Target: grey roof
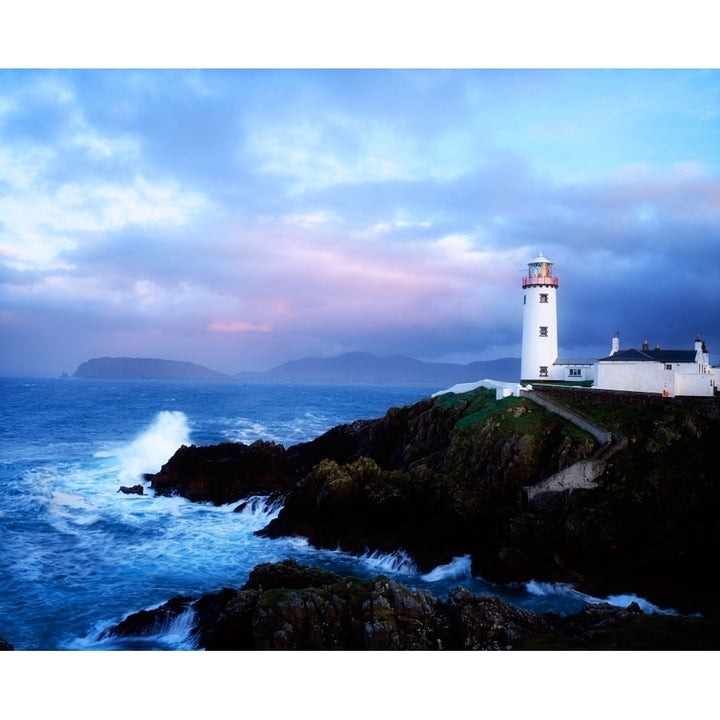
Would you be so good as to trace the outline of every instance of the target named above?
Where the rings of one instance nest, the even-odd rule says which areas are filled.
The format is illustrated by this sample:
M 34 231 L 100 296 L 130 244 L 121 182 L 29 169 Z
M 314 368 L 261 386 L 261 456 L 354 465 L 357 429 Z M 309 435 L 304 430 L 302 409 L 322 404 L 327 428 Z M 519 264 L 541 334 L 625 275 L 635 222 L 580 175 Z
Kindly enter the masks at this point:
M 594 358 L 580 358 L 573 357 L 569 358 L 560 358 L 556 359 L 553 365 L 593 365 L 598 361 Z
M 696 353 L 695 349 L 689 350 L 666 350 L 662 349 L 644 350 L 633 348 L 634 349 L 621 350 L 605 358 L 599 358 L 601 362 L 610 361 L 623 361 L 673 363 L 695 363 Z

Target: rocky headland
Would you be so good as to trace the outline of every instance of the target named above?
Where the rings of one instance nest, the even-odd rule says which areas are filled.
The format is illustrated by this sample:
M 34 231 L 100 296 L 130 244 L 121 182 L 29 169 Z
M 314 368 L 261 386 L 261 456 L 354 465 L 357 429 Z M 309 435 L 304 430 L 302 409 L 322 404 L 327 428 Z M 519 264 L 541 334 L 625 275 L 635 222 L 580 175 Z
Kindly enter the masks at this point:
M 412 590 L 382 575 L 369 579 L 345 577 L 290 561 L 256 566 L 242 589 L 226 589 L 197 598 L 179 596 L 154 609 L 134 613 L 104 633 L 101 639 L 150 637 L 183 616 L 191 615 L 189 636 L 198 649 L 213 650 L 542 650 L 595 649 L 641 650 L 717 649 L 720 644 L 720 619 L 646 614 L 634 603 L 623 609 L 603 603 L 588 605 L 576 614 L 563 617 L 552 613 L 538 614 L 514 606 L 493 595 L 475 595 L 458 586 L 443 602 L 424 590 Z
M 554 399 L 603 428 L 616 440 L 612 455 L 589 431 L 527 397 L 496 399 L 494 392 L 482 388 L 462 395 L 449 394 L 388 411 L 384 417 L 339 426 L 312 441 L 288 448 L 265 442 L 181 448 L 156 474 L 146 476 L 155 492 L 216 504 L 240 502 L 252 495 L 274 495 L 285 500 L 281 512 L 260 533 L 269 537 L 304 536 L 317 547 L 340 548 L 352 553 L 406 551 L 423 572 L 469 553 L 474 573 L 494 582 L 544 580 L 568 582 L 595 596 L 635 592 L 661 607 L 672 607 L 682 613 L 718 616 L 720 594 L 714 570 L 720 546 L 720 475 L 717 450 L 720 445 L 720 422 L 712 413 L 665 399 L 637 405 L 612 395 L 594 394 L 592 404 L 575 393 L 564 393 Z M 546 481 L 587 462 L 601 463 L 592 481 L 575 487 Z

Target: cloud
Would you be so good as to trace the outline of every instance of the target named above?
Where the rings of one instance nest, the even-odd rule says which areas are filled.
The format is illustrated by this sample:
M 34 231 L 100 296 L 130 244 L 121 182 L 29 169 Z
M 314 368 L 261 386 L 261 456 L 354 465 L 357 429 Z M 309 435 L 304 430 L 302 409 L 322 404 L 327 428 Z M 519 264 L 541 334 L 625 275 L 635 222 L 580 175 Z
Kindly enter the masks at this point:
M 718 73 L 431 71 L 113 72 L 0 73 L 0 317 L 2 339 L 17 372 L 22 347 L 42 346 L 81 362 L 80 353 L 161 355 L 163 350 L 231 373 L 253 364 L 259 370 L 304 354 L 322 355 L 351 350 L 463 361 L 519 353 L 522 311 L 520 279 L 539 250 L 555 261 L 560 280 L 561 353 L 583 355 L 604 352 L 614 330 L 641 343 L 646 333 L 666 347 L 702 332 L 711 348 L 720 346 L 715 310 L 720 304 L 720 152 L 716 137 Z
M 257 332 L 264 333 L 272 332 L 271 326 L 267 324 L 258 324 L 241 321 L 230 321 L 228 322 L 214 322 L 208 325 L 208 330 L 212 332 L 235 333 Z
M 0 214 L 3 218 L 3 227 L 0 236 L 0 250 L 20 268 L 44 267 L 49 269 L 63 265 L 59 258 L 78 246 L 80 235 L 113 231 L 128 225 L 163 226 L 184 225 L 200 212 L 208 212 L 208 204 L 201 194 L 183 191 L 172 183 L 153 183 L 138 175 L 130 184 L 70 184 L 61 186 L 52 192 L 35 191 L 19 192 L 0 198 Z

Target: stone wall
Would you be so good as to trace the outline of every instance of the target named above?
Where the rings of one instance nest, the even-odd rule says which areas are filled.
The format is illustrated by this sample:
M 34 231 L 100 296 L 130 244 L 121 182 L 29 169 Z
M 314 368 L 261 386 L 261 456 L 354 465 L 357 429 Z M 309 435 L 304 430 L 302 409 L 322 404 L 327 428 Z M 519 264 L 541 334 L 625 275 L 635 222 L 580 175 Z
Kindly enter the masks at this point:
M 602 445 L 610 443 L 612 439 L 612 433 L 598 423 L 560 403 L 556 402 L 551 398 L 543 396 L 550 393 L 545 393 L 544 386 L 539 393 L 535 385 L 533 391 L 521 390 L 521 395 L 529 398 L 534 402 L 563 417 L 582 429 L 594 436 L 597 441 Z M 557 395 L 554 397 L 561 397 Z
M 654 393 L 643 393 L 592 388 L 533 383 L 533 391 L 561 399 L 572 397 L 573 401 L 585 404 L 610 404 L 644 406 L 675 404 L 684 407 L 705 417 L 715 420 L 720 420 L 720 397 L 705 397 L 683 396 L 667 397 Z

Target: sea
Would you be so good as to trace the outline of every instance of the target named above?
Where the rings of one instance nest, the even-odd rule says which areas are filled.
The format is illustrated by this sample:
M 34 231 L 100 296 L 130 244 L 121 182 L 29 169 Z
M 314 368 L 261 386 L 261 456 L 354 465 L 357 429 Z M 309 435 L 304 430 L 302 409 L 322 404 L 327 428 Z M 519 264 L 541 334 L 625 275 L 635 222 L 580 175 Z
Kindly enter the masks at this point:
M 176 595 L 197 597 L 229 587 L 241 587 L 257 564 L 288 559 L 363 578 L 383 574 L 414 588 L 427 589 L 441 599 L 459 584 L 476 593 L 493 593 L 521 607 L 540 612 L 574 613 L 590 602 L 608 602 L 624 607 L 634 600 L 649 612 L 667 612 L 634 595 L 593 598 L 565 585 L 535 581 L 499 586 L 472 574 L 469 555 L 422 574 L 402 548 L 392 554 L 366 553 L 358 558 L 343 552 L 317 549 L 301 538 L 266 539 L 256 535 L 282 508 L 261 497 L 250 498 L 241 512 L 234 512 L 238 503 L 217 507 L 176 497 L 155 497 L 143 475 L 158 471 L 181 445 L 270 440 L 288 447 L 314 438 L 338 424 L 380 417 L 391 407 L 411 404 L 443 388 L 293 385 L 222 382 L 8 378 L 0 380 L 0 633 L 16 650 L 57 651 L 197 650 L 190 635 L 191 619 L 188 615 L 144 638 L 105 639 L 103 632 L 133 612 L 158 606 Z M 144 495 L 123 494 L 119 486 L 145 484 Z

